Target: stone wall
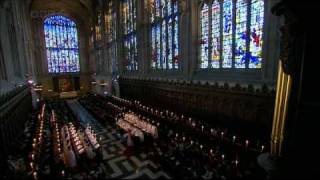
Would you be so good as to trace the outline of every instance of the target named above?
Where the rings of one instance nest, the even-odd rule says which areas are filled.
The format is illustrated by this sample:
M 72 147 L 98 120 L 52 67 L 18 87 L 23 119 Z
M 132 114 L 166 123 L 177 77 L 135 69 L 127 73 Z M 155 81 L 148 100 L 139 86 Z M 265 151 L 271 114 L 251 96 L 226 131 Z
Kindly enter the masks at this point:
M 28 1 L 20 0 L 5 0 L 0 2 L 0 95 L 11 90 L 17 86 L 24 83 L 30 77 L 32 77 L 34 69 L 33 64 L 33 40 L 31 34 L 31 28 L 29 10 L 29 6 Z

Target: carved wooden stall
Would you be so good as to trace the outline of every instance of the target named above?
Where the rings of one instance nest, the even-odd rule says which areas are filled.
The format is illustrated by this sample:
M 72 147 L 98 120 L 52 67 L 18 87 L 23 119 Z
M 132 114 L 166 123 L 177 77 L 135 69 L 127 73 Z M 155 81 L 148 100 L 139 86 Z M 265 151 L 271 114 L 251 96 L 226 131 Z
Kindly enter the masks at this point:
M 26 120 L 27 120 L 32 109 L 32 98 L 30 88 L 30 86 L 26 85 L 22 87 L 19 87 L 4 95 L 2 95 L 0 99 L 3 99 L 0 104 L 0 157 L 1 161 L 7 159 L 7 155 L 9 152 L 11 145 L 17 137 L 23 133 Z
M 256 90 L 251 84 L 246 87 L 241 87 L 238 83 L 233 87 L 226 83 L 221 86 L 217 83 L 213 84 L 187 81 L 180 81 L 149 79 L 137 79 L 119 78 L 120 88 L 120 93 L 122 97 L 130 99 L 139 100 L 147 104 L 157 107 L 171 110 L 191 116 L 192 116 L 216 125 L 233 129 L 236 131 L 241 131 L 242 134 L 257 138 L 269 139 L 272 124 L 275 96 L 274 90 L 270 91 L 266 85 Z

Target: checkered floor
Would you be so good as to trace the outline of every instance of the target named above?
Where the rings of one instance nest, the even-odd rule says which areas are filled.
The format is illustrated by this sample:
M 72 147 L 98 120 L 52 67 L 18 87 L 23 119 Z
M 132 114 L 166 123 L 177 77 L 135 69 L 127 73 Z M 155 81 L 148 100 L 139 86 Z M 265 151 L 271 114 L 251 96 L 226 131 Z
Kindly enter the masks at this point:
M 129 157 L 123 155 L 124 150 L 126 149 L 121 142 L 121 138 L 119 134 L 115 131 L 115 124 L 107 124 L 103 125 L 96 121 L 94 117 L 90 115 L 82 105 L 76 100 L 68 100 L 67 102 L 70 107 L 74 113 L 78 116 L 82 124 L 90 124 L 98 136 L 102 138 L 103 154 L 103 163 L 101 164 L 101 168 L 105 173 L 107 175 L 106 178 L 125 179 L 133 179 L 137 178 L 150 179 L 160 179 L 158 178 L 172 179 L 167 173 L 163 171 L 161 167 L 156 163 L 147 158 L 147 155 L 143 153 L 133 155 Z

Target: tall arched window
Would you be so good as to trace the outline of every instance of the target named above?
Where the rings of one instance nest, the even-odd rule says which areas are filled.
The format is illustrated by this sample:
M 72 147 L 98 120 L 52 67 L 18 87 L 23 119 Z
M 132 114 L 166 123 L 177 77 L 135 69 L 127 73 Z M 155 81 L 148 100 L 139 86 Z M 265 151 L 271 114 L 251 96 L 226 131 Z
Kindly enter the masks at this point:
M 253 68 L 257 69 L 261 68 L 262 62 L 263 31 L 264 21 L 264 0 L 213 0 L 211 3 L 203 5 L 200 12 L 200 29 L 201 27 L 200 36 L 200 69 L 221 68 L 233 68 L 240 69 L 238 68 L 246 69 Z M 206 29 L 212 29 L 207 36 L 205 33 Z M 206 46 L 207 50 L 203 48 L 208 41 L 210 44 Z M 211 18 L 207 18 L 208 14 L 212 14 Z M 211 23 L 207 20 L 211 19 Z
M 64 16 L 56 15 L 55 16 L 51 16 L 45 19 L 44 24 L 45 39 L 46 47 L 46 51 L 48 66 L 48 73 L 63 73 L 80 72 L 79 57 L 78 37 L 77 28 L 75 22 Z
M 124 49 L 125 65 L 126 69 L 130 71 L 134 70 L 138 70 L 138 63 L 137 54 L 138 56 L 137 47 L 137 42 L 136 25 L 137 13 L 136 9 L 137 3 L 136 5 L 136 0 L 123 0 L 122 7 L 122 15 L 123 15 L 122 19 L 124 31 L 124 42 L 123 40 L 124 45 Z
M 116 43 L 117 28 L 116 23 L 117 18 L 115 8 L 115 4 L 112 0 L 108 0 L 106 3 L 105 20 L 105 29 L 107 44 L 107 55 L 109 66 L 108 66 L 110 71 L 116 71 L 117 69 L 117 48 Z M 112 69 L 110 65 L 110 63 L 112 65 Z
M 179 2 L 178 0 L 150 0 L 151 18 L 151 34 L 152 56 L 152 60 L 151 67 L 154 69 L 178 69 L 180 61 L 179 54 L 179 10 L 178 6 Z

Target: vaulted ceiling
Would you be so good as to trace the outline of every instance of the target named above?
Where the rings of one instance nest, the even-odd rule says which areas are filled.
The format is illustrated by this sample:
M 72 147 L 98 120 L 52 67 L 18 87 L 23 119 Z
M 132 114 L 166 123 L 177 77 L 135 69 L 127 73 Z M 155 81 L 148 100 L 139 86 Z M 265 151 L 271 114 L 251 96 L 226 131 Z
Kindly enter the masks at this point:
M 94 0 L 30 0 L 30 6 L 31 12 L 37 12 L 35 11 L 46 12 L 60 12 L 70 16 L 83 22 L 86 23 L 90 22 L 93 14 L 93 8 L 92 8 Z

